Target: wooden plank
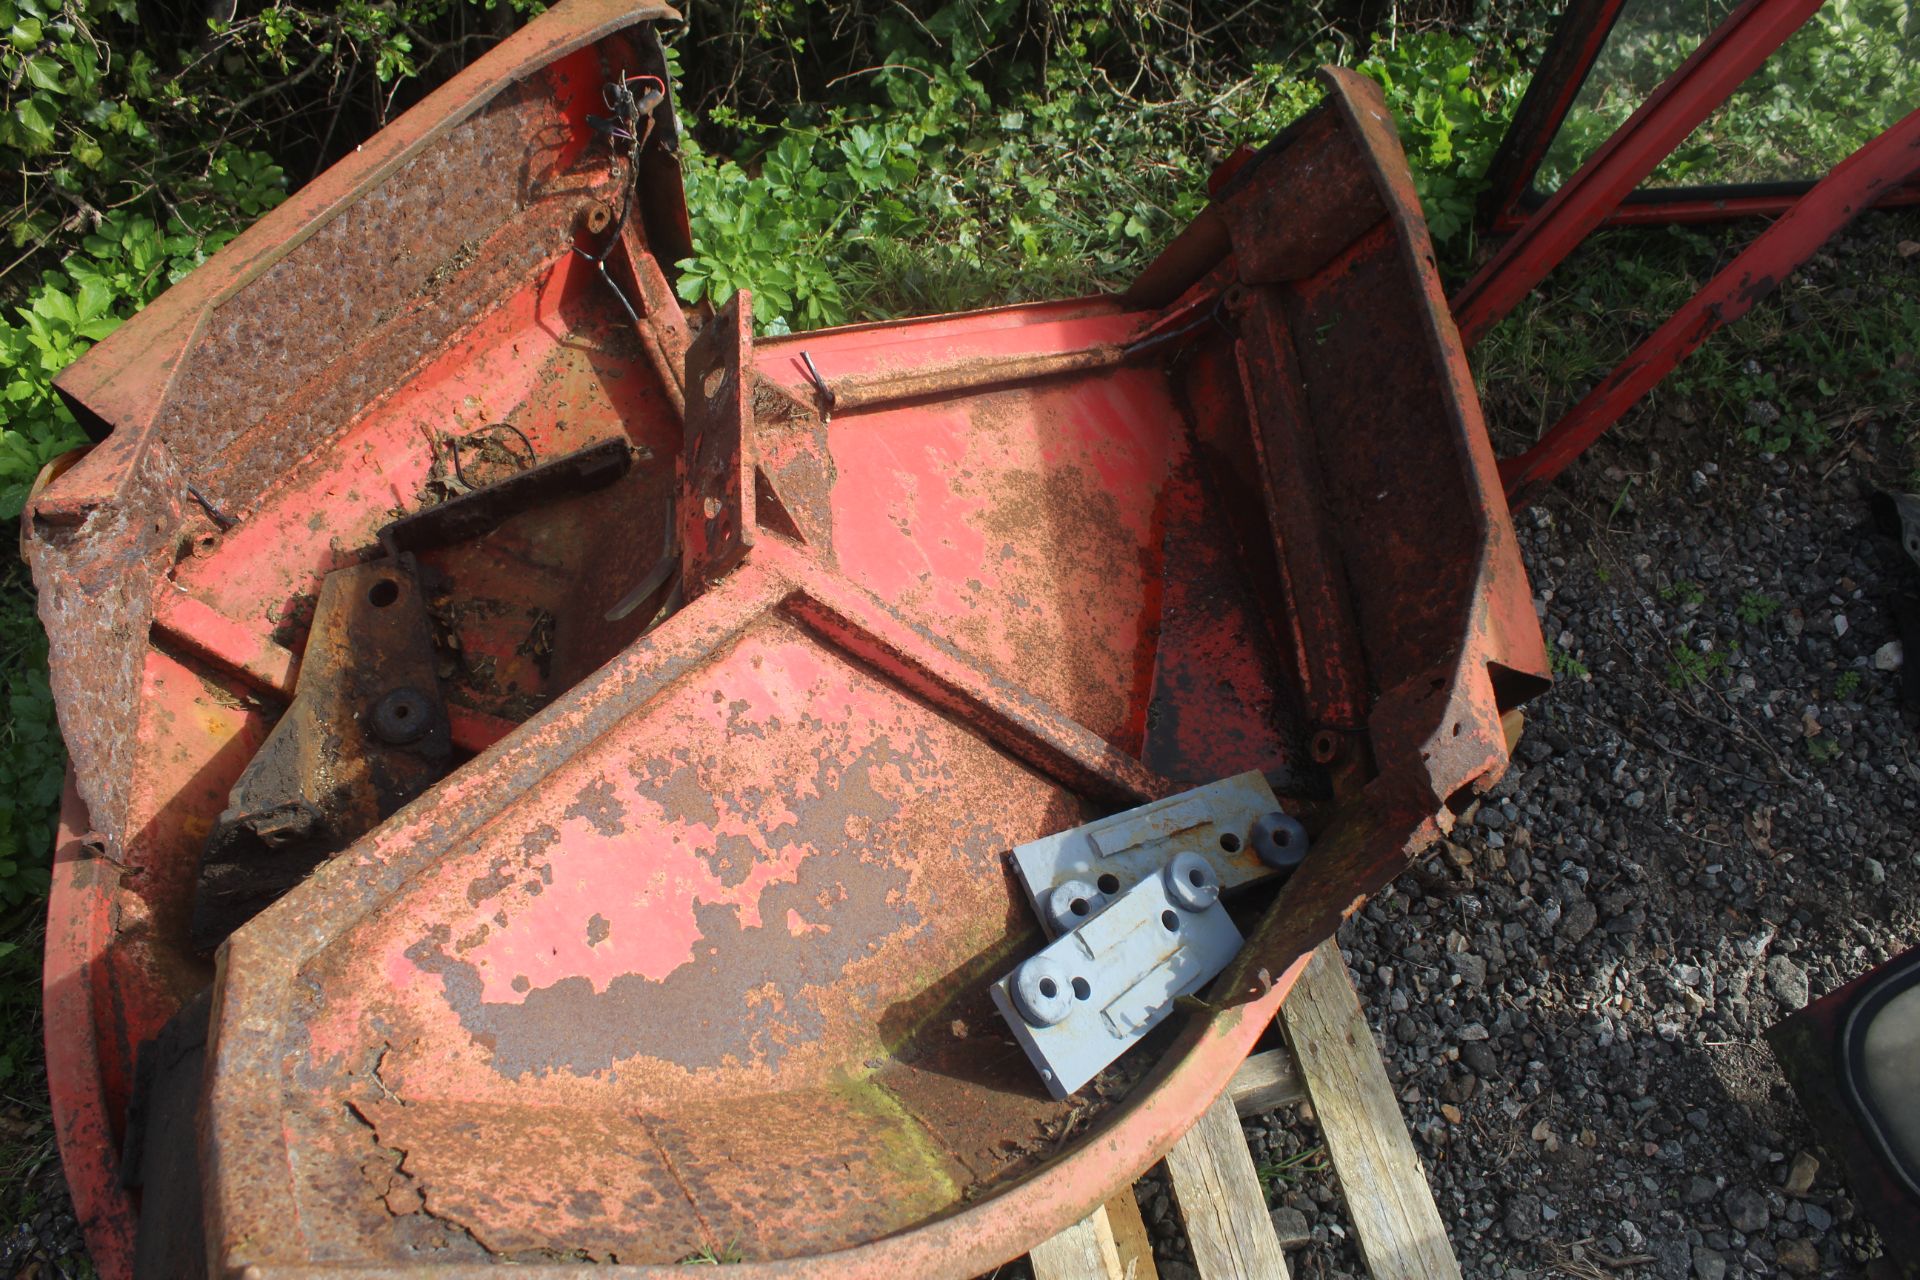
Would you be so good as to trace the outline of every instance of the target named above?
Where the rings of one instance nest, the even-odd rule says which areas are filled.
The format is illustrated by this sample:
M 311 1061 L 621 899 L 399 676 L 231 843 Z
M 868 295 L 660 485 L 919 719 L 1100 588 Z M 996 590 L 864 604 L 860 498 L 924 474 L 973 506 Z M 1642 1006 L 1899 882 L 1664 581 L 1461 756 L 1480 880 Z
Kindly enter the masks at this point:
M 1420 1280 L 1458 1278 L 1460 1273 L 1426 1178 L 1337 946 L 1331 939 L 1319 947 L 1280 1011 L 1355 1229 L 1357 1244 L 1373 1280 Z
M 1035 1280 L 1158 1280 L 1149 1238 L 1132 1189 L 1128 1186 L 1091 1215 L 1034 1248 L 1029 1257 Z
M 1223 1094 L 1169 1153 L 1166 1161 L 1175 1195 L 1201 1280 L 1286 1280 L 1288 1271 L 1265 1204 L 1265 1199 L 1232 1100 Z
M 1249 1056 L 1235 1072 L 1228 1085 L 1227 1093 L 1240 1117 L 1244 1118 L 1303 1101 L 1307 1098 L 1306 1086 L 1291 1053 L 1284 1049 L 1274 1049 Z
M 1035 1280 L 1126 1280 L 1106 1209 L 1104 1205 L 1092 1214 L 1035 1247 L 1029 1257 Z
M 1158 1271 L 1154 1261 L 1150 1239 L 1133 1189 L 1129 1187 L 1116 1194 L 1104 1207 L 1114 1239 L 1121 1270 L 1121 1280 L 1158 1280 Z

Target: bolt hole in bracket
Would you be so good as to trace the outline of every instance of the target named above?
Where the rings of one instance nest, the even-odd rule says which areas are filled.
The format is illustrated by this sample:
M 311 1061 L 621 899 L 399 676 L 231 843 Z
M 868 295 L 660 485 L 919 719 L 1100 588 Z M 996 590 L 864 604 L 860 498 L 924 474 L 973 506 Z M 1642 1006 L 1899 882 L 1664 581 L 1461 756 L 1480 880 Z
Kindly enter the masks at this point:
M 1063 1099 L 1080 1088 L 1166 1018 L 1178 997 L 1195 992 L 1230 962 L 1242 945 L 1242 936 L 1219 900 L 1220 882 L 1209 862 L 1193 854 L 1182 854 L 1157 875 L 1134 883 L 1096 916 L 1061 937 L 990 987 L 994 1002 L 1054 1098 Z
M 310 874 L 314 868 L 439 780 L 453 765 L 445 702 L 438 684 L 428 616 L 414 558 L 404 553 L 334 570 L 322 582 L 292 701 L 237 779 L 203 849 L 191 921 L 194 948 L 209 952 L 232 931 Z
M 1131 885 L 1156 875 L 1178 855 L 1189 852 L 1209 864 L 1223 890 L 1232 890 L 1296 868 L 1310 845 L 1303 825 L 1283 810 L 1261 773 L 1252 771 L 1015 847 L 1012 853 L 1013 866 L 1050 937 L 1058 937 L 1097 915 Z
M 1013 851 L 1013 864 L 1053 942 L 991 987 L 993 1000 L 1054 1098 L 1066 1098 L 1162 1022 L 1180 996 L 1192 994 L 1218 974 L 1239 950 L 1243 939 L 1220 901 L 1223 891 L 1288 873 L 1307 855 L 1308 837 L 1298 820 L 1282 811 L 1261 773 L 1250 772 L 1020 846 Z

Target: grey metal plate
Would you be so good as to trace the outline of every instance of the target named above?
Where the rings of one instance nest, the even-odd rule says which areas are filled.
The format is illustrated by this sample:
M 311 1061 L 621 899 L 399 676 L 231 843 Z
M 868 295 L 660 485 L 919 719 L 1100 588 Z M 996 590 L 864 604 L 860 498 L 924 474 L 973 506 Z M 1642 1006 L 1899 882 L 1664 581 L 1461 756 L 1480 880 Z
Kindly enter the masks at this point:
M 1054 1098 L 1063 1098 L 1078 1089 L 1166 1017 L 1177 997 L 1194 992 L 1220 972 L 1242 946 L 1242 936 L 1215 895 L 1198 911 L 1181 905 L 1169 894 L 1166 877 L 1154 874 L 1121 893 L 1106 910 L 1054 942 L 991 986 L 992 998 Z M 1036 965 L 1049 974 L 1058 994 L 1065 996 L 1064 1015 L 1050 1025 L 1037 1025 L 1017 1008 L 1013 986 L 1027 967 Z
M 1275 874 L 1254 852 L 1253 829 L 1258 819 L 1282 808 L 1261 774 L 1254 770 L 1101 820 L 1023 844 L 1012 851 L 1015 868 L 1048 935 L 1056 937 L 1094 915 L 1135 884 L 1155 876 L 1180 852 L 1194 852 L 1212 864 L 1223 888 L 1229 890 Z M 1049 911 L 1051 891 L 1072 881 L 1086 886 L 1076 897 L 1087 905 L 1086 911 Z

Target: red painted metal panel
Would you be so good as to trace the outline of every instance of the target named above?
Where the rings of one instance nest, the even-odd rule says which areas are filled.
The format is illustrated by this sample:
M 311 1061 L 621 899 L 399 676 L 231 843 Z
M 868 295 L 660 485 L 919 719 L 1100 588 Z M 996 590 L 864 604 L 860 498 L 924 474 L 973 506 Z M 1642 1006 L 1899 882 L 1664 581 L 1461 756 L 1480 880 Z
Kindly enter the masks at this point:
M 77 1218 L 102 1276 L 124 1275 L 133 1252 L 138 1210 L 117 1176 L 120 1137 L 104 1072 L 109 1069 L 100 1042 L 96 980 L 111 931 L 111 896 L 102 883 L 117 873 L 98 848 L 89 846 L 86 813 L 69 777 L 64 793 L 54 861 L 43 973 L 43 1023 L 47 1076 L 58 1146 Z
M 1501 474 L 1512 506 L 1524 506 L 1716 329 L 1741 317 L 1881 195 L 1920 170 L 1920 112 L 1914 112 L 1840 164 L 1694 295 L 1525 453 L 1501 462 Z
M 666 1265 L 699 1248 L 743 1250 L 749 1275 L 970 1276 L 1077 1219 L 1165 1151 L 1232 1074 L 1315 945 L 1505 767 L 1500 713 L 1544 684 L 1546 658 L 1459 340 L 1445 311 L 1415 192 L 1376 88 L 1333 71 L 1329 105 L 1223 182 L 1198 236 L 1160 262 L 1136 297 L 1065 302 L 751 342 L 743 301 L 689 342 L 647 238 L 672 217 L 627 223 L 625 271 L 640 329 L 574 241 L 592 234 L 618 165 L 563 138 L 595 78 L 629 70 L 633 47 L 582 3 L 558 8 L 478 82 L 512 85 L 408 155 L 415 166 L 508 144 L 572 159 L 450 252 L 462 262 L 342 336 L 345 352 L 255 421 L 234 409 L 224 447 L 181 439 L 147 339 L 100 344 L 77 383 L 116 432 L 29 512 L 29 547 L 49 608 L 61 708 L 104 852 L 55 887 L 61 1037 L 75 1084 L 57 1102 L 105 1273 L 125 1274 L 128 1202 L 108 1184 L 138 1045 L 215 974 L 185 941 L 201 847 L 292 686 L 320 582 L 376 553 L 377 529 L 497 473 L 607 439 L 626 442 L 633 465 L 607 487 L 518 512 L 476 539 L 419 552 L 443 696 L 467 760 L 228 938 L 218 970 L 200 1153 L 213 1266 L 270 1276 L 423 1265 L 458 1276 L 510 1259 L 556 1275 L 594 1260 Z M 1316 852 L 1276 900 L 1238 902 L 1250 941 L 1200 1014 L 1179 1017 L 1157 1056 L 1136 1054 L 1068 1103 L 1054 1103 L 1001 1038 L 985 985 L 1039 935 L 999 855 L 1031 837 L 1245 768 L 1261 768 L 1316 831 Z M 168 360 L 187 367 L 244 340 L 249 307 L 343 259 L 343 240 L 287 223 L 247 247 L 274 271 L 216 258 L 233 327 L 196 330 Z M 309 213 L 376 233 L 418 217 L 418 203 L 380 198 L 388 167 Z M 679 503 L 684 588 L 629 614 Z M 84 608 L 108 586 L 128 603 L 103 625 Z
M 685 430 L 676 518 L 682 553 L 682 588 L 691 599 L 735 566 L 751 550 L 758 523 L 748 500 L 753 491 L 752 461 L 747 452 L 747 435 L 753 415 L 751 295 L 743 289 L 711 320 L 689 347 Z

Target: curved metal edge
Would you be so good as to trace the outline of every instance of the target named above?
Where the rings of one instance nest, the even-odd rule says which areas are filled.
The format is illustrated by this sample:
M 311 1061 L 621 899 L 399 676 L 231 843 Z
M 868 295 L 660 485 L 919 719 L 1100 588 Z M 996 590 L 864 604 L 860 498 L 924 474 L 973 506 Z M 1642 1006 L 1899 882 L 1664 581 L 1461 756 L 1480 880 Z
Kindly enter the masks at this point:
M 1020 1255 L 1091 1212 L 1165 1155 L 1223 1090 L 1305 968 L 1305 956 L 1276 980 L 1262 999 L 1199 1024 L 1188 1050 L 1143 1083 L 1127 1107 L 1065 1154 L 1020 1183 L 949 1215 L 852 1249 L 808 1257 L 728 1265 L 727 1275 L 757 1280 L 967 1280 Z M 432 1276 L 434 1280 L 495 1280 L 499 1267 L 487 1263 L 420 1268 L 256 1263 L 228 1268 L 224 1273 L 253 1280 L 305 1280 L 349 1276 Z M 686 1274 L 680 1265 L 593 1266 L 592 1274 L 623 1280 L 674 1280 Z M 513 1273 L 528 1280 L 578 1280 L 586 1271 L 579 1265 L 516 1265 Z
M 60 1156 L 75 1214 L 101 1280 L 124 1280 L 131 1275 L 137 1215 L 131 1195 L 120 1186 L 116 1157 L 119 1147 L 107 1106 L 94 1018 L 93 971 L 109 933 L 110 895 L 118 878 L 113 866 L 87 844 L 88 815 L 69 768 L 62 798 L 45 940 L 43 1024 L 47 1080 Z
M 665 4 L 615 0 L 567 0 L 514 33 L 258 221 L 57 377 L 56 388 L 83 423 L 116 429 L 148 427 L 165 399 L 167 384 L 210 313 L 220 302 L 263 272 L 449 130 L 477 112 L 502 91 L 567 55 L 618 31 L 649 21 L 679 19 L 678 12 Z
M 1914 954 L 1893 965 L 1854 1000 L 1845 1017 L 1836 1049 L 1845 1096 L 1872 1142 L 1883 1165 L 1913 1197 L 1920 1200 L 1920 1183 L 1914 1179 L 1908 1163 L 1895 1149 L 1886 1118 L 1876 1102 L 1860 1088 L 1864 1067 L 1864 1037 L 1873 1017 L 1895 998 L 1920 984 L 1920 954 Z
M 1545 646 L 1461 336 L 1451 318 L 1420 202 L 1380 88 L 1360 73 L 1328 66 L 1319 72 L 1333 109 L 1359 142 L 1404 269 L 1414 287 L 1426 345 L 1423 355 L 1440 377 L 1450 440 L 1431 447 L 1457 469 L 1462 493 L 1456 518 L 1469 523 L 1479 560 L 1457 599 L 1434 622 L 1430 668 L 1392 673 L 1398 681 L 1378 694 L 1366 718 L 1377 776 L 1343 792 L 1333 819 L 1317 840 L 1313 855 L 1293 877 L 1213 990 L 1215 1001 L 1246 1001 L 1276 972 L 1299 965 L 1315 940 L 1331 935 L 1343 919 L 1452 827 L 1455 809 L 1502 776 L 1510 758 L 1500 715 L 1551 685 Z M 1372 447 L 1395 447 L 1389 436 Z

